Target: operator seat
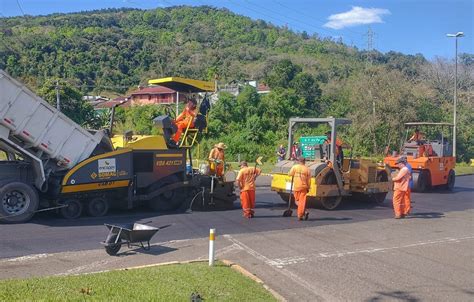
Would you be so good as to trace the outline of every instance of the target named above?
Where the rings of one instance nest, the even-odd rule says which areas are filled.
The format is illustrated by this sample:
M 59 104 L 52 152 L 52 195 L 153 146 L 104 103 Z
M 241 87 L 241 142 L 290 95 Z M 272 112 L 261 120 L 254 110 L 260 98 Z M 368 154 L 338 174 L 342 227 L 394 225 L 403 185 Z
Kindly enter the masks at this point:
M 168 115 L 157 116 L 153 121 L 154 125 L 160 129 L 162 129 L 162 133 L 165 141 L 169 149 L 170 148 L 176 148 L 176 144 L 172 138 L 174 134 L 175 134 L 177 130 L 177 126 L 176 126 Z
M 207 126 L 207 115 L 210 110 L 211 107 L 209 99 L 207 95 L 206 95 L 202 102 L 200 106 L 198 115 L 197 115 L 195 120 L 194 127 L 198 129 L 199 132 L 202 132 Z

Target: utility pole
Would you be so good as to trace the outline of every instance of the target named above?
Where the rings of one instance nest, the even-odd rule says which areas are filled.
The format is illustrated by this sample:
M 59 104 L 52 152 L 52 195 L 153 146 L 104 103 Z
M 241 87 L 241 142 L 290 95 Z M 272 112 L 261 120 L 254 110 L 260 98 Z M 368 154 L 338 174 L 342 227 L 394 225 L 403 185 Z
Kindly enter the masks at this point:
M 368 27 L 367 36 L 367 67 L 371 67 L 372 65 L 372 58 L 373 44 L 373 40 L 374 34 L 370 26 Z M 375 121 L 376 112 L 375 107 L 375 100 L 376 99 L 372 98 L 372 114 Z M 369 90 L 370 96 L 372 96 L 370 92 Z
M 59 112 L 60 110 L 60 101 L 59 86 L 59 82 L 57 79 L 55 88 L 56 92 L 56 107 Z
M 455 78 L 454 97 L 454 101 L 453 120 L 453 157 L 456 157 L 456 148 L 457 120 L 457 78 L 458 46 L 458 37 L 463 37 L 465 33 L 461 32 L 459 32 L 455 34 L 447 34 L 447 37 L 454 37 L 455 39 Z
M 371 89 L 372 77 L 373 77 L 371 69 L 372 63 L 373 42 L 374 34 L 374 33 L 369 25 L 367 32 L 366 37 L 367 35 L 367 54 L 366 69 L 368 72 L 369 77 L 368 90 L 368 96 L 372 101 L 372 124 L 373 130 L 372 128 L 373 140 L 373 153 L 376 154 L 377 152 L 377 146 L 375 130 L 376 118 L 376 108 L 375 99 L 372 95 Z

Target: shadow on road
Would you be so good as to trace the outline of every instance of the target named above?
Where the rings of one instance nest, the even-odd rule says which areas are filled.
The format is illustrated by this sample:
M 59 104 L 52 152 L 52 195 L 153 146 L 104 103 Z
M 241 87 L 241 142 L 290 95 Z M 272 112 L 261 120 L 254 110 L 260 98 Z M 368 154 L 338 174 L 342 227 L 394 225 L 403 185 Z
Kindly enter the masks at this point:
M 344 217 L 338 217 L 340 218 L 334 217 L 323 217 L 321 218 L 314 218 L 312 219 L 310 218 L 307 220 L 312 221 L 347 221 L 352 220 L 352 218 Z
M 436 212 L 428 212 L 422 213 L 424 212 L 420 212 L 411 214 L 406 218 L 410 219 L 411 218 L 428 219 L 441 218 L 445 217 L 444 213 Z
M 347 221 L 352 220 L 352 218 L 344 217 L 327 217 L 315 218 L 311 218 L 311 213 L 309 218 L 308 221 Z M 258 219 L 267 218 L 265 219 L 272 218 L 282 218 L 282 215 L 258 215 L 258 214 L 251 219 Z M 296 213 L 292 213 L 294 214 L 290 217 L 285 217 L 286 219 L 290 218 L 297 218 Z
M 99 217 L 83 216 L 77 219 L 67 219 L 63 218 L 58 214 L 50 212 L 48 213 L 39 213 L 28 223 L 31 223 L 53 227 L 63 227 L 86 226 L 104 225 L 104 223 L 111 224 L 122 224 L 139 222 L 137 223 L 144 223 L 143 220 L 150 221 L 150 226 L 157 226 L 153 223 L 161 216 L 180 213 L 181 215 L 186 213 L 176 211 L 162 212 L 154 212 L 144 208 L 137 208 L 130 210 L 119 210 L 117 209 L 111 210 L 107 216 Z
M 457 192 L 474 192 L 474 188 L 462 187 L 455 187 L 454 190 L 455 194 Z M 453 192 L 445 191 L 445 193 L 451 193 Z
M 125 257 L 134 255 L 138 254 L 159 255 L 165 254 L 171 252 L 175 251 L 178 249 L 162 246 L 151 246 L 150 250 L 146 250 L 140 247 L 132 248 L 134 249 L 129 249 L 119 253 L 115 256 L 111 256 L 114 257 Z M 121 248 L 127 248 L 127 246 L 126 245 Z
M 411 293 L 403 291 L 393 291 L 391 292 L 378 292 L 376 293 L 377 295 L 368 299 L 364 300 L 367 302 L 385 301 L 388 297 L 389 298 L 395 299 L 399 301 L 414 302 L 421 301 L 420 299 L 416 297 Z

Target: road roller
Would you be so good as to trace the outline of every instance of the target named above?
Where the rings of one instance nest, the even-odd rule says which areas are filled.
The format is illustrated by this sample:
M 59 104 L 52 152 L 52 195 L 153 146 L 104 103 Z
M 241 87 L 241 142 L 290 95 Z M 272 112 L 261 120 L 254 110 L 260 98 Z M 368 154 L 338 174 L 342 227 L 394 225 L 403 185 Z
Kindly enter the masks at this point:
M 300 137 L 302 155 L 306 160 L 306 166 L 311 170 L 311 185 L 307 197 L 308 206 L 315 206 L 327 210 L 334 210 L 341 204 L 342 200 L 354 199 L 371 201 L 377 203 L 383 203 L 387 194 L 391 188 L 391 177 L 389 167 L 375 162 L 369 159 L 352 158 L 352 149 L 349 158 L 344 158 L 343 147 L 336 144 L 338 126 L 348 126 L 352 122 L 347 119 L 328 117 L 330 118 L 290 118 L 288 132 L 288 151 L 294 143 L 293 134 L 298 124 L 309 124 L 313 125 L 323 124 L 329 126 L 330 132 L 330 138 L 322 135 L 314 137 Z M 271 190 L 277 192 L 284 201 L 288 202 L 293 180 L 288 174 L 291 168 L 295 163 L 294 158 L 289 158 L 279 162 L 274 166 Z

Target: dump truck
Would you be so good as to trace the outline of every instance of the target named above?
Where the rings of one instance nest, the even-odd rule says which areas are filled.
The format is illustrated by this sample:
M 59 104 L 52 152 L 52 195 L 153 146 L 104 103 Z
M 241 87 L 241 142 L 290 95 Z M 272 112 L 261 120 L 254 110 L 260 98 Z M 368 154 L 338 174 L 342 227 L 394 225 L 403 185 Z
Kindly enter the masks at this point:
M 412 167 L 413 191 L 418 192 L 424 192 L 434 187 L 443 187 L 449 190 L 453 189 L 455 185 L 455 167 L 456 159 L 453 155 L 452 145 L 449 138 L 453 125 L 449 123 L 423 122 L 409 122 L 405 124 L 406 133 L 399 152 L 393 152 L 384 158 L 384 162 L 391 167 L 394 172 L 398 171 L 398 167 L 395 161 L 401 156 L 405 156 L 408 162 Z M 416 129 L 427 129 L 428 135 L 417 141 L 415 140 L 411 141 L 409 135 Z
M 172 120 L 168 115 L 158 116 L 152 121 L 159 130 L 160 135 L 135 137 L 132 132 L 110 138 L 110 131 L 86 130 L 74 122 L 6 73 L 0 69 L 0 151 L 5 159 L 0 159 L 0 222 L 26 222 L 39 210 L 58 208 L 61 215 L 66 218 L 78 218 L 85 212 L 92 216 L 105 216 L 111 207 L 130 209 L 143 204 L 154 210 L 160 211 L 191 207 L 191 199 L 201 192 L 202 198 L 193 204 L 195 208 L 209 209 L 231 207 L 236 199 L 232 176 L 225 180 L 193 168 L 191 150 L 202 128 L 186 130 L 178 145 L 170 139 L 177 129 Z M 209 91 L 212 83 L 182 78 L 166 78 L 163 85 L 189 93 Z M 199 109 L 207 114 L 208 108 L 207 104 Z M 206 116 L 201 116 L 201 121 L 207 121 Z
M 364 199 L 378 203 L 383 203 L 387 194 L 391 188 L 391 181 L 390 170 L 387 166 L 376 163 L 368 159 L 352 158 L 352 154 L 347 158 L 343 158 L 341 162 L 337 163 L 336 148 L 337 127 L 351 124 L 350 120 L 346 119 L 329 117 L 330 118 L 290 118 L 288 132 L 288 151 L 293 143 L 293 134 L 296 125 L 303 124 L 319 125 L 323 124 L 328 125 L 331 130 L 331 139 L 329 143 L 322 136 L 304 137 L 300 139 L 304 148 L 302 154 L 306 159 L 306 165 L 311 173 L 311 185 L 307 197 L 308 206 L 316 206 L 328 210 L 335 210 L 344 198 L 356 197 L 360 200 Z M 270 190 L 277 192 L 284 201 L 288 203 L 292 185 L 292 179 L 288 174 L 291 168 L 295 164 L 294 160 L 287 159 L 277 163 L 273 169 L 273 176 Z

